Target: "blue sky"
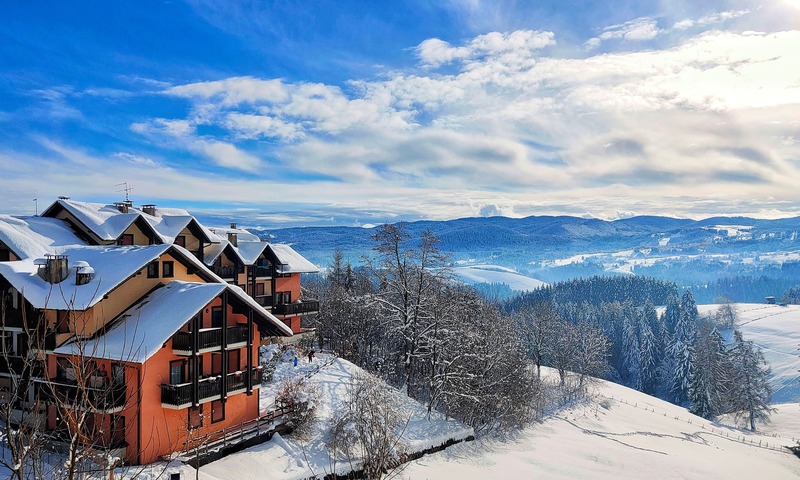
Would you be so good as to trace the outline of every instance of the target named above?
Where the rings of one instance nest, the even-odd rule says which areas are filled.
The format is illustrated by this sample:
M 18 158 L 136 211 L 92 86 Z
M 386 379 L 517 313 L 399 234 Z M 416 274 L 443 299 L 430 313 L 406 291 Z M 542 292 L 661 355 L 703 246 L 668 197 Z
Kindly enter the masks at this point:
M 0 161 L 3 172 L 0 213 L 27 214 L 65 194 L 83 200 L 110 202 L 121 199 L 117 184 L 129 182 L 134 202 L 185 207 L 197 213 L 235 217 L 245 224 L 273 226 L 378 223 L 403 219 L 444 219 L 468 216 L 562 214 L 616 218 L 639 214 L 663 214 L 691 217 L 736 214 L 770 217 L 800 215 L 800 0 L 752 1 L 490 1 L 474 0 L 382 2 L 331 1 L 209 2 L 17 2 L 5 6 L 0 29 Z

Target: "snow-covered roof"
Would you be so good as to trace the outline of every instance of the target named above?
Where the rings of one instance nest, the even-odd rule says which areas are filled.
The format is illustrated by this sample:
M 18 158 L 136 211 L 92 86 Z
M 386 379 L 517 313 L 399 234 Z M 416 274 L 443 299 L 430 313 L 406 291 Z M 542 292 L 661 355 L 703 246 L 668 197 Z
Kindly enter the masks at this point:
M 130 209 L 139 213 L 154 229 L 161 237 L 164 242 L 169 243 L 173 243 L 183 230 L 193 224 L 206 242 L 216 243 L 219 241 L 219 237 L 204 226 L 194 217 L 184 210 L 175 208 L 159 209 L 155 209 L 155 215 L 151 215 L 135 208 Z
M 319 273 L 320 269 L 297 252 L 288 245 L 284 244 L 268 244 L 268 248 L 272 251 L 275 257 L 278 261 L 276 265 L 277 271 L 281 273 Z
M 0 262 L 0 274 L 36 308 L 43 308 L 59 310 L 86 310 L 100 301 L 107 294 L 150 262 L 158 258 L 171 248 L 181 248 L 168 245 L 151 245 L 147 246 L 104 246 L 72 246 L 62 249 L 59 253 L 67 256 L 69 267 L 68 276 L 59 284 L 51 284 L 37 274 L 38 267 L 34 258 L 11 262 Z M 86 262 L 96 271 L 89 282 L 81 285 L 76 285 L 76 261 Z
M 92 357 L 112 359 L 137 363 L 143 363 L 160 349 L 166 341 L 196 314 L 225 290 L 226 285 L 213 283 L 209 284 L 172 281 L 165 286 L 154 291 L 121 315 L 115 325 L 106 334 L 91 340 L 82 342 L 80 346 L 85 354 Z M 80 354 L 79 345 L 73 342 L 65 344 L 54 351 L 58 354 Z
M 239 241 L 237 247 L 235 247 L 246 265 L 251 265 L 255 264 L 259 257 L 264 251 L 268 244 L 267 242 L 259 241 Z
M 43 257 L 46 253 L 58 253 L 67 246 L 84 244 L 84 242 L 76 236 L 67 223 L 57 219 L 34 216 L 30 217 L 14 217 L 6 215 L 0 215 L 0 240 L 18 256 L 22 259 Z
M 222 239 L 228 239 L 228 234 L 235 233 L 239 242 L 257 242 L 261 239 L 256 235 L 252 233 L 247 230 L 239 228 L 219 227 L 209 227 L 209 230 L 215 234 Z
M 140 216 L 139 211 L 129 211 L 129 213 L 123 213 L 114 205 L 109 205 L 87 202 L 82 202 L 69 199 L 60 199 L 46 209 L 43 215 L 47 214 L 58 205 L 66 210 L 102 240 L 111 241 L 118 239 Z
M 218 243 L 214 243 L 207 245 L 204 251 L 204 261 L 206 265 L 212 265 L 221 254 L 227 249 L 235 257 L 232 260 L 238 259 L 240 262 L 245 263 L 238 250 L 226 239 L 221 239 Z
M 175 280 L 152 292 L 122 314 L 115 320 L 113 326 L 103 335 L 79 344 L 74 342 L 63 345 L 54 351 L 57 354 L 73 355 L 82 353 L 95 358 L 102 358 L 135 363 L 144 363 L 153 355 L 185 324 L 208 304 L 226 290 L 255 309 L 257 313 L 270 322 L 276 331 L 291 335 L 291 330 L 247 296 L 239 287 L 222 283 L 207 283 L 185 282 Z

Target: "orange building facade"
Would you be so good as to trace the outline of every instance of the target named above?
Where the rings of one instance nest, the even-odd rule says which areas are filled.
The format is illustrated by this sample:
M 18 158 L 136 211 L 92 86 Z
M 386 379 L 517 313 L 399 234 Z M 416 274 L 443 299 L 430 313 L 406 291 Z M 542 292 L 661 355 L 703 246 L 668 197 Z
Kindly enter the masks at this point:
M 4 307 L 2 331 L 5 344 L 10 345 L 10 359 L 36 356 L 44 363 L 18 403 L 20 418 L 34 413 L 43 417 L 49 431 L 67 438 L 80 431 L 79 442 L 131 464 L 149 463 L 187 449 L 221 431 L 258 418 L 262 371 L 258 359 L 258 347 L 264 337 L 288 336 L 301 331 L 300 318 L 318 311 L 318 302 L 302 298 L 300 275 L 319 270 L 287 246 L 269 244 L 241 229 L 208 229 L 182 211 L 157 209 L 152 204 L 138 209 L 127 203 L 110 205 L 88 204 L 61 198 L 39 217 L 0 218 L 0 290 Z M 0 366 L 0 387 L 13 384 L 14 361 Z M 5 221 L 15 229 L 3 229 Z M 33 403 L 34 396 L 47 401 Z M 39 240 L 47 231 L 51 238 Z M 39 342 L 32 348 L 31 337 Z

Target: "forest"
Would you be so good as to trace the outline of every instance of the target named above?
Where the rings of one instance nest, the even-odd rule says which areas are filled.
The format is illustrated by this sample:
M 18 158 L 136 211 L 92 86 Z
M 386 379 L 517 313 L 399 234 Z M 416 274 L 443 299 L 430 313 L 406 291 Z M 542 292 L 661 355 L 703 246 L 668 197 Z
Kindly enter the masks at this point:
M 770 372 L 761 352 L 735 329 L 736 311 L 732 304 L 723 304 L 712 318 L 699 317 L 692 291 L 681 293 L 674 283 L 640 276 L 593 277 L 561 282 L 502 301 L 486 299 L 474 289 L 452 281 L 447 258 L 438 248 L 438 239 L 428 231 L 414 237 L 400 224 L 379 226 L 373 236 L 374 254 L 356 267 L 343 259 L 342 252 L 335 252 L 326 274 L 309 284 L 310 294 L 320 299 L 322 307 L 313 324 L 321 344 L 380 377 L 426 405 L 473 426 L 478 431 L 522 425 L 542 414 L 543 390 L 541 366 L 557 369 L 561 397 L 568 400 L 583 392 L 590 376 L 607 379 L 690 408 L 692 412 L 707 418 L 731 412 L 741 416 L 752 429 L 769 415 L 770 388 L 766 380 Z M 659 316 L 656 305 L 665 306 Z

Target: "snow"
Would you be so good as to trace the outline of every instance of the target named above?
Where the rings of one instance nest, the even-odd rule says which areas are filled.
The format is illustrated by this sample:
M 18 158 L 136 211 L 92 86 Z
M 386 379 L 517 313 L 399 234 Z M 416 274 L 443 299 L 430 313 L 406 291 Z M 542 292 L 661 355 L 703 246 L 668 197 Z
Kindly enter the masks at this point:
M 351 469 L 350 463 L 333 461 L 324 443 L 325 433 L 335 410 L 346 401 L 349 385 L 353 377 L 364 372 L 351 363 L 338 358 L 333 358 L 324 353 L 315 355 L 315 362 L 309 363 L 302 355 L 298 367 L 293 367 L 291 361 L 285 361 L 278 364 L 271 383 L 260 390 L 261 407 L 265 409 L 274 402 L 275 393 L 283 380 L 307 374 L 314 371 L 316 367 L 329 361 L 328 365 L 309 377 L 307 381 L 315 386 L 320 394 L 320 401 L 317 406 L 317 416 L 304 442 L 293 435 L 282 436 L 276 435 L 271 441 L 228 456 L 200 468 L 200 478 L 206 480 L 221 480 L 233 478 L 244 480 L 269 478 L 274 480 L 304 479 L 316 474 L 321 476 L 334 470 L 341 475 Z M 474 434 L 471 429 L 434 411 L 429 420 L 426 407 L 398 392 L 403 412 L 410 420 L 401 440 L 413 451 L 421 450 L 440 445 L 451 438 L 462 439 Z M 184 467 L 186 474 L 195 475 L 191 467 Z
M 280 273 L 319 273 L 320 269 L 297 252 L 288 245 L 282 244 L 268 244 L 271 250 L 279 261 L 280 265 L 276 265 L 277 269 Z
M 116 206 L 94 203 L 60 199 L 47 210 L 52 209 L 56 204 L 60 205 L 69 212 L 77 219 L 103 240 L 110 241 L 116 240 L 141 214 L 136 211 L 129 211 L 129 213 L 122 213 Z
M 104 296 L 150 262 L 157 259 L 173 246 L 169 245 L 151 245 L 147 246 L 112 246 L 104 247 L 74 246 L 60 249 L 61 254 L 67 255 L 70 268 L 67 277 L 59 284 L 52 284 L 37 275 L 36 258 L 12 262 L 0 262 L 0 274 L 10 282 L 36 308 L 45 308 L 57 310 L 84 310 L 101 301 Z M 76 269 L 73 264 L 77 261 L 87 262 L 95 271 L 95 275 L 87 284 L 76 285 Z
M 659 246 L 662 247 L 667 246 L 669 243 L 671 239 L 670 237 L 665 237 L 661 239 L 660 239 L 658 243 Z
M 772 370 L 770 382 L 774 390 L 772 398 L 773 403 L 800 402 L 800 378 L 797 373 L 800 368 L 800 353 L 797 348 L 800 343 L 800 305 L 791 305 L 785 306 L 765 304 L 754 304 L 740 303 L 735 305 L 738 312 L 739 320 L 737 324 L 746 340 L 751 340 L 761 349 Z M 712 305 L 698 305 L 698 310 L 701 315 L 712 315 L 719 306 Z
M 547 285 L 545 282 L 520 274 L 511 269 L 495 265 L 472 265 L 474 266 L 457 267 L 453 268 L 452 272 L 459 281 L 469 284 L 484 283 L 499 283 L 506 284 L 510 289 L 518 291 L 530 291 L 543 286 Z
M 14 217 L 6 215 L 0 215 L 0 241 L 22 259 L 33 259 L 41 257 L 48 253 L 58 253 L 66 246 L 84 244 L 65 223 L 57 219 L 38 217 Z
M 260 241 L 243 241 L 239 240 L 237 248 L 240 255 L 246 265 L 251 265 L 255 264 L 259 257 L 264 251 L 268 244 L 267 242 Z
M 442 452 L 427 456 L 413 462 L 400 472 L 399 479 L 460 479 L 512 478 L 585 479 L 657 478 L 707 479 L 712 478 L 797 478 L 800 474 L 800 461 L 780 446 L 795 444 L 790 438 L 777 438 L 770 435 L 750 434 L 691 415 L 687 410 L 616 384 L 598 381 L 595 397 L 581 404 L 557 413 L 543 422 L 502 438 L 484 438 L 477 441 L 455 445 Z
M 135 363 L 143 363 L 153 355 L 189 320 L 226 289 L 227 285 L 213 283 L 209 284 L 173 281 L 148 295 L 126 311 L 116 320 L 116 324 L 104 335 L 96 339 L 84 342 L 80 345 L 72 344 L 63 345 L 55 350 L 55 354 L 80 354 L 80 346 L 93 357 L 125 361 Z

